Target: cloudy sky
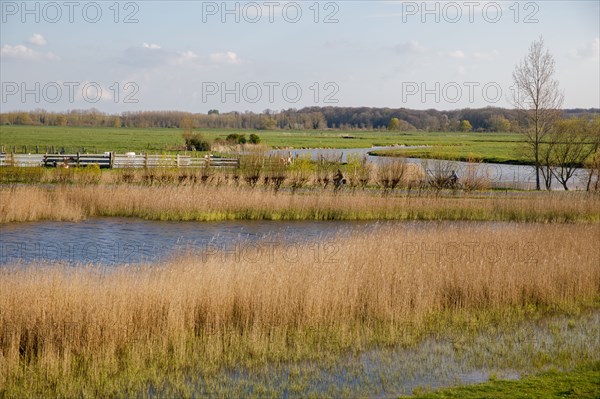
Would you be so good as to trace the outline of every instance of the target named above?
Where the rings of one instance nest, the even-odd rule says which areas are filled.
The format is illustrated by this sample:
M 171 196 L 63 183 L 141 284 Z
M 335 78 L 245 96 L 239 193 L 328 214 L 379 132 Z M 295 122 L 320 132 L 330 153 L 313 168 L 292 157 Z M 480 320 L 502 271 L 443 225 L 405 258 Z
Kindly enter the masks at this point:
M 556 61 L 556 75 L 565 93 L 565 107 L 600 107 L 600 1 L 527 1 L 403 2 L 399 1 L 205 2 L 195 1 L 65 2 L 28 2 L 1 0 L 2 19 L 0 36 L 2 97 L 2 111 L 42 108 L 58 111 L 95 108 L 109 113 L 140 110 L 177 110 L 206 113 L 210 108 L 225 111 L 262 111 L 325 105 L 453 109 L 462 107 L 509 106 L 513 67 L 526 55 L 530 43 L 541 36 Z

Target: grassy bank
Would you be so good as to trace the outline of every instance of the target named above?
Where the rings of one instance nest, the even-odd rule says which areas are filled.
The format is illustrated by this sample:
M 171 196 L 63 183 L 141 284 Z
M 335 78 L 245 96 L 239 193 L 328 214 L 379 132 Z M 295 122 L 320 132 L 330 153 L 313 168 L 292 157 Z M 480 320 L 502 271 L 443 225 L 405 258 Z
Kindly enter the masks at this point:
M 188 394 L 178 388 L 197 375 L 209 376 L 227 367 L 250 367 L 306 359 L 320 359 L 348 351 L 360 351 L 374 346 L 413 345 L 433 332 L 443 335 L 453 330 L 465 337 L 498 325 L 508 329 L 520 322 L 563 312 L 576 312 L 587 305 L 597 308 L 600 289 L 599 253 L 592 248 L 598 225 L 514 225 L 500 230 L 490 226 L 440 226 L 437 232 L 406 231 L 390 227 L 367 233 L 356 231 L 323 244 L 297 244 L 294 248 L 274 242 L 243 246 L 234 251 L 185 254 L 165 264 L 107 269 L 45 265 L 7 267 L 0 269 L 0 396 L 136 396 L 150 386 L 161 387 L 168 382 L 179 396 Z M 552 362 L 547 356 L 538 358 L 540 367 Z
M 420 148 L 405 148 L 371 151 L 369 155 L 382 156 L 448 160 L 455 161 L 492 163 L 522 165 L 533 165 L 534 163 L 526 154 L 523 150 L 523 142 L 519 141 L 485 141 L 468 140 L 459 144 L 434 144 L 430 147 Z
M 385 195 L 380 192 L 363 191 L 335 193 L 330 190 L 286 191 L 274 191 L 269 189 L 228 186 L 207 186 L 203 185 L 181 186 L 92 185 L 60 185 L 55 187 L 17 186 L 0 188 L 0 223 L 45 220 L 66 220 L 73 221 L 103 216 L 137 217 L 146 219 L 179 221 L 260 220 L 456 220 L 491 221 L 566 222 L 596 222 L 600 220 L 600 197 L 592 194 L 571 192 L 513 193 L 473 193 L 431 192 L 396 195 Z
M 544 373 L 537 376 L 530 376 L 518 381 L 492 381 L 487 383 L 466 387 L 446 389 L 426 394 L 418 394 L 410 397 L 414 399 L 513 399 L 529 398 L 550 399 L 576 398 L 581 399 L 595 399 L 600 397 L 600 361 L 592 364 L 581 367 L 569 372 L 563 372 L 553 371 Z

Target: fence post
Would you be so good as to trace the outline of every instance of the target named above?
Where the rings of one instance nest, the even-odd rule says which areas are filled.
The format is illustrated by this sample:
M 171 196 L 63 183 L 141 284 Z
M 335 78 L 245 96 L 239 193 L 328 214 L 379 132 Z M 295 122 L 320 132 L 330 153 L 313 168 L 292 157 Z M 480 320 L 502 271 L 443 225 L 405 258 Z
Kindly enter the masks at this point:
M 180 166 L 180 156 L 178 153 L 176 156 L 176 163 L 178 169 Z
M 80 159 L 80 152 L 77 152 L 76 167 L 79 167 Z
M 114 168 L 114 152 L 109 152 L 109 168 L 112 169 Z
M 144 166 L 147 170 L 148 166 L 148 153 L 144 154 Z

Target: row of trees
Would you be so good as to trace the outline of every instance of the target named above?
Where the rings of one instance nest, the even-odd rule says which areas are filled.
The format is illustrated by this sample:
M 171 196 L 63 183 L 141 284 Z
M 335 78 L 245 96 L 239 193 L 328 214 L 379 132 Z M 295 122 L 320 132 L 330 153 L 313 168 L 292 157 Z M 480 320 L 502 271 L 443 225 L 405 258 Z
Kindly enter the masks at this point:
M 381 108 L 314 107 L 297 110 L 292 109 L 276 112 L 268 110 L 262 113 L 240 112 L 220 113 L 216 110 L 212 110 L 207 114 L 198 114 L 176 111 L 150 111 L 128 112 L 117 115 L 106 114 L 94 109 L 88 110 L 76 110 L 62 113 L 50 112 L 41 109 L 28 112 L 12 112 L 0 114 L 0 124 L 6 125 L 86 126 L 152 128 L 216 128 L 261 130 L 284 129 L 341 129 L 346 130 L 363 129 L 368 130 L 387 129 L 403 131 L 471 131 L 496 132 L 521 131 L 528 126 L 528 117 L 517 109 L 488 108 L 448 111 Z M 600 114 L 600 109 L 580 110 L 561 110 L 561 116 L 568 117 L 595 114 Z

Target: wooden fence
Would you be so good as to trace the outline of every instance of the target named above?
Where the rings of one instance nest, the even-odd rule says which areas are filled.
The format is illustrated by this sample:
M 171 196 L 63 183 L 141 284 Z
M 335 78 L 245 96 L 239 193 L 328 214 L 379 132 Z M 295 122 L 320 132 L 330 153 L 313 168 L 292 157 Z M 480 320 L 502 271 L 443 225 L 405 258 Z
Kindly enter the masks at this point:
M 209 156 L 203 157 L 194 157 L 187 155 L 179 155 L 118 154 L 110 152 L 102 154 L 17 154 L 13 153 L 9 154 L 0 153 L 0 166 L 31 167 L 40 167 L 44 166 L 51 167 L 81 167 L 96 164 L 101 168 L 152 168 L 205 167 L 232 168 L 238 168 L 240 164 L 239 158 L 222 158 Z

